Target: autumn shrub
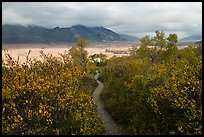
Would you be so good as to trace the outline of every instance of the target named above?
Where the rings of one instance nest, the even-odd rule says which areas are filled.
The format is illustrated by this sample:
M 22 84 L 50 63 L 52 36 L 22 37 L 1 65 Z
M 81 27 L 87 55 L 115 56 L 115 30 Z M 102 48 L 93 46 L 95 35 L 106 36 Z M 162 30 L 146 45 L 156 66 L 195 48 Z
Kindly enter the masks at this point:
M 192 47 L 190 47 L 178 51 L 178 54 L 167 61 L 150 62 L 147 58 L 135 57 L 127 57 L 113 58 L 108 61 L 108 65 L 104 68 L 101 71 L 100 79 L 104 81 L 105 87 L 102 93 L 102 98 L 105 108 L 111 113 L 113 117 L 123 128 L 126 134 L 143 134 L 158 135 L 162 134 L 191 135 L 202 135 L 202 55 L 199 53 L 200 49 L 196 49 Z
M 60 58 L 41 52 L 42 60 L 30 60 L 28 57 L 26 63 L 21 64 L 11 58 L 11 57 L 7 52 L 7 60 L 2 63 L 2 134 L 26 135 L 39 134 L 88 134 L 101 134 L 104 130 L 103 125 L 97 114 L 95 103 L 89 92 L 93 89 L 93 83 L 88 83 L 91 81 L 91 77 L 72 63 L 67 53 L 64 53 Z M 80 86 L 81 83 L 91 85 L 85 88 Z M 90 81 L 83 81 L 88 78 Z

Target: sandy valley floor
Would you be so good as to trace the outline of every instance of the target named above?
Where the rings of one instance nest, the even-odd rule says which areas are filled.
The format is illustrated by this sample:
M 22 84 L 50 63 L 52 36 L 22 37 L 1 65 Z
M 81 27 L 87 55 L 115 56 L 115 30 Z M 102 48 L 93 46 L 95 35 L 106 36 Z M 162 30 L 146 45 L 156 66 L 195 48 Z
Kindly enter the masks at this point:
M 59 53 L 64 53 L 65 51 L 69 51 L 69 50 L 71 47 L 71 45 L 60 45 L 56 46 L 42 45 L 35 45 L 23 44 L 25 45 L 20 44 L 22 45 L 17 45 L 7 46 L 3 45 L 2 48 L 2 60 L 6 60 L 4 48 L 5 49 L 7 49 L 13 59 L 14 57 L 15 61 L 18 57 L 19 55 L 19 59 L 20 63 L 21 63 L 25 62 L 26 58 L 26 54 L 27 55 L 29 50 L 31 50 L 29 57 L 33 59 L 41 59 L 40 57 L 40 53 L 41 49 L 45 54 L 51 54 L 54 56 L 59 56 Z M 105 52 L 106 49 L 115 51 L 122 50 L 127 51 L 133 45 L 129 44 L 130 45 L 126 44 L 124 45 L 120 44 L 112 45 L 109 44 L 105 45 L 96 45 L 98 46 L 91 45 L 86 48 L 87 52 L 88 50 L 89 55 L 97 54 L 101 53 L 106 54 L 108 58 L 109 58 L 115 55 L 117 56 L 121 56 L 126 55 L 128 54 L 114 54 L 111 52 Z
M 69 51 L 69 49 L 75 44 L 61 44 L 55 45 L 37 44 L 18 44 L 10 45 L 2 44 L 2 59 L 3 61 L 6 59 L 4 49 L 7 49 L 13 59 L 17 60 L 17 59 L 19 55 L 19 59 L 20 63 L 22 63 L 26 61 L 26 57 L 28 53 L 29 50 L 31 50 L 31 52 L 29 56 L 32 59 L 41 59 L 40 54 L 41 49 L 45 54 L 51 54 L 54 56 L 60 56 L 59 53 L 64 53 L 65 51 Z M 131 48 L 133 44 L 136 45 L 138 45 L 138 43 L 98 43 L 89 45 L 88 46 L 86 49 L 88 51 L 89 55 L 97 54 L 101 53 L 106 54 L 108 58 L 109 58 L 115 55 L 116 56 L 125 56 L 129 54 L 115 54 L 111 52 L 107 52 L 104 50 L 121 51 L 127 51 Z M 189 45 L 183 44 L 185 45 L 181 45 L 178 47 L 179 49 L 187 47 Z

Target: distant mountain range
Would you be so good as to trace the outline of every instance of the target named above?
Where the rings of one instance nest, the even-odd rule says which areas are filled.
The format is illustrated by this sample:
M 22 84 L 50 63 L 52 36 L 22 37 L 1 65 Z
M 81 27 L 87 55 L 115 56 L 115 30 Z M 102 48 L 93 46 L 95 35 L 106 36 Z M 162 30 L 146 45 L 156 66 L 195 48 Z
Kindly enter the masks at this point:
M 88 27 L 81 25 L 76 25 L 69 28 L 64 28 L 56 27 L 52 29 L 50 29 L 34 25 L 23 26 L 19 25 L 11 25 L 5 24 L 7 25 L 2 25 L 2 43 L 14 44 L 21 43 L 63 43 L 76 42 L 77 38 L 81 37 L 86 39 L 87 41 L 92 42 L 101 42 L 122 41 L 137 41 L 140 39 L 139 38 L 131 36 L 124 34 L 118 34 L 109 29 L 107 29 L 103 27 Z
M 140 39 L 140 38 L 128 35 L 124 34 L 120 34 L 120 36 L 121 36 L 127 40 L 128 41 L 139 41 Z
M 192 35 L 184 38 L 180 40 L 183 41 L 198 41 L 202 40 L 202 35 L 200 34 L 195 34 L 197 35 Z
M 202 40 L 197 42 L 195 43 L 197 44 L 201 44 L 202 46 Z

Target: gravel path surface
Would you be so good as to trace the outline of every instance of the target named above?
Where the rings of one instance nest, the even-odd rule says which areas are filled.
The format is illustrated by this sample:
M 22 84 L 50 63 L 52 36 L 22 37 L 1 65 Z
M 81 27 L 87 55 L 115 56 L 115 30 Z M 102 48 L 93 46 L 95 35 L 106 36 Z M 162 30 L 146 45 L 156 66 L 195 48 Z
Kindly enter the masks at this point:
M 122 134 L 121 131 L 117 125 L 113 120 L 111 116 L 109 114 L 104 108 L 104 104 L 103 106 L 102 102 L 100 98 L 100 95 L 104 86 L 104 84 L 98 80 L 99 74 L 98 70 L 95 72 L 97 73 L 94 77 L 95 80 L 97 81 L 98 85 L 96 89 L 94 90 L 93 95 L 93 99 L 95 100 L 97 107 L 98 114 L 99 114 L 102 120 L 103 121 L 104 121 L 106 133 L 103 134 L 107 135 L 120 135 Z

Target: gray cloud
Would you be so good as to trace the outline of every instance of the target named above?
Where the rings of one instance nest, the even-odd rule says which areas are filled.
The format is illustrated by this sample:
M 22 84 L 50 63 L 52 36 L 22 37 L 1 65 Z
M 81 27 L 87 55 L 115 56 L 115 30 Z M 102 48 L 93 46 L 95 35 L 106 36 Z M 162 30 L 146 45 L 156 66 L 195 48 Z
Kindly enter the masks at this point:
M 145 3 L 139 2 L 129 2 L 124 3 L 120 2 L 105 2 L 101 3 L 97 2 L 61 2 L 57 3 L 47 2 L 2 2 L 2 24 L 20 24 L 24 25 L 33 24 L 51 28 L 58 26 L 61 27 L 70 27 L 73 25 L 80 24 L 90 26 L 103 26 L 108 28 L 119 33 L 123 33 L 130 34 L 136 36 L 141 36 L 146 33 L 152 35 L 155 30 L 161 30 L 168 34 L 173 32 L 179 34 L 181 38 L 193 34 L 202 34 L 202 2 L 177 2 L 179 3 L 173 2 L 148 2 L 150 3 L 144 2 Z

